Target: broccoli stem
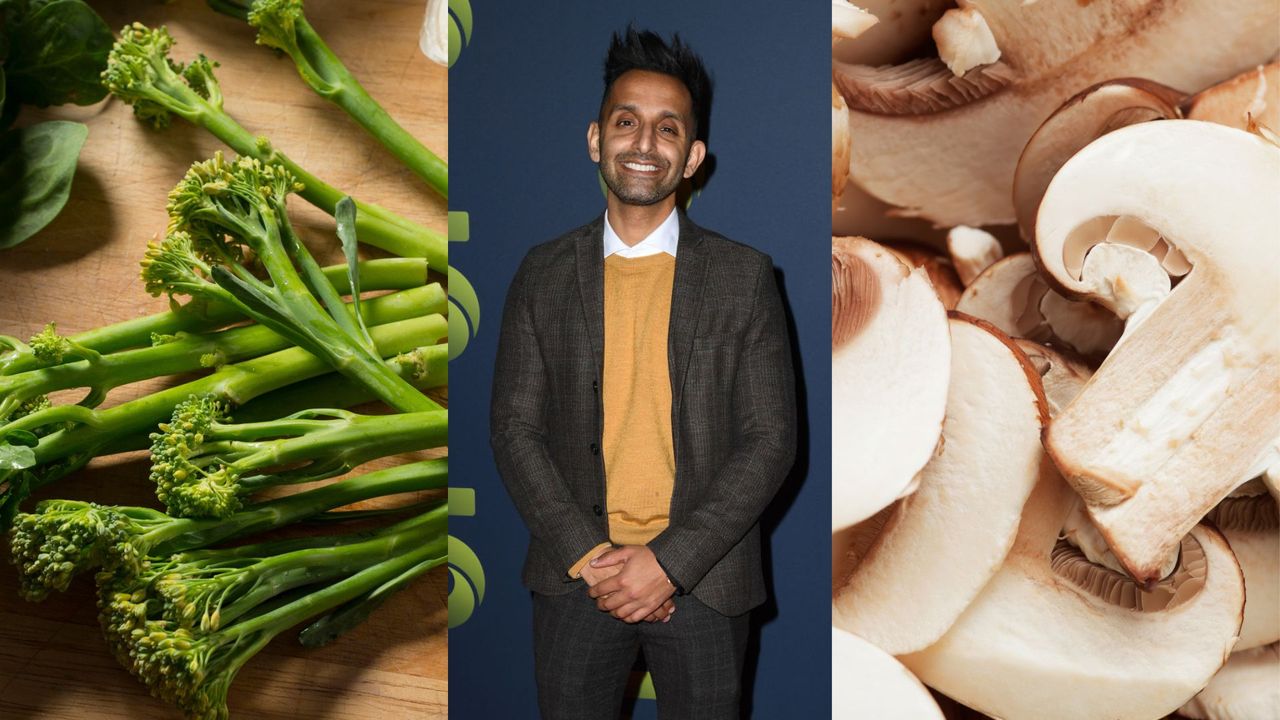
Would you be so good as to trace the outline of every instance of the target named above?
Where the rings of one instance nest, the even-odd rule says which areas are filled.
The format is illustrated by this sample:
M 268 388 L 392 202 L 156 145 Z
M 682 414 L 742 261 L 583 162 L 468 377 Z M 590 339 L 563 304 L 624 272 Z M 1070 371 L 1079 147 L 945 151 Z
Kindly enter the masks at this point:
M 193 395 L 212 395 L 238 405 L 294 382 L 322 375 L 330 369 L 327 364 L 304 349 L 295 347 L 239 363 L 228 365 L 205 377 L 103 410 L 82 409 L 81 425 L 42 437 L 34 452 L 38 467 L 65 460 L 70 461 L 53 472 L 41 473 L 32 478 L 28 490 L 35 490 L 78 468 L 107 447 L 141 435 L 144 439 L 152 427 L 168 418 L 177 404 Z M 417 348 L 436 322 L 430 318 L 415 318 L 370 328 L 370 333 L 379 352 L 385 356 L 408 352 Z M 5 426 L 5 432 L 42 426 L 44 411 L 20 419 Z M 0 489 L 1 507 L 22 499 L 9 497 L 16 488 L 12 485 Z M 5 476 L 0 473 L 0 486 L 4 486 Z M 432 402 L 433 410 L 440 407 Z
M 149 378 L 195 371 L 205 367 L 237 362 L 286 348 L 291 343 L 264 325 L 251 325 L 209 334 L 185 334 L 172 341 L 156 346 L 103 355 L 91 360 L 82 360 L 11 375 L 0 375 L 0 429 L 13 408 L 32 398 L 60 390 L 79 387 L 91 388 L 96 394 L 104 394 L 112 388 Z M 369 299 L 363 306 L 366 322 L 372 327 L 433 312 L 440 326 L 429 333 L 432 338 L 445 337 L 448 323 L 438 313 L 445 311 L 443 294 L 437 285 L 416 288 Z
M 340 474 L 372 459 L 445 445 L 448 441 L 448 411 L 436 411 L 380 416 L 355 415 L 334 425 L 334 421 L 312 421 L 324 424 L 308 430 L 301 436 L 255 445 L 260 449 L 230 463 L 230 467 L 242 474 L 240 485 L 250 492 L 285 483 L 303 482 L 322 478 L 317 476 Z M 307 466 L 285 472 L 251 475 L 247 473 L 307 461 L 316 461 L 316 466 Z M 219 429 L 216 425 L 213 431 L 216 438 Z M 275 424 L 269 421 L 258 427 Z
M 149 555 L 164 556 L 206 547 L 217 543 L 284 527 L 317 514 L 357 502 L 399 494 L 442 488 L 448 483 L 448 467 L 447 458 L 409 463 L 371 472 L 324 485 L 310 490 L 252 505 L 225 519 L 202 519 L 174 518 L 171 522 L 145 534 L 143 542 L 152 548 Z
M 282 152 L 275 150 L 267 140 L 253 135 L 224 111 L 198 95 L 186 85 L 166 89 L 190 109 L 176 113 L 207 130 L 239 155 L 253 157 L 265 163 L 272 162 L 281 164 L 305 186 L 299 195 L 331 216 L 336 212 L 337 202 L 348 195 L 321 180 L 298 165 Z M 424 257 L 432 269 L 443 272 L 448 265 L 447 239 L 443 235 L 405 219 L 379 206 L 353 198 L 357 206 L 356 227 L 360 242 L 382 249 L 402 257 Z
M 420 520 L 383 531 L 364 541 L 307 548 L 261 558 L 246 568 L 235 562 L 222 583 L 199 574 L 200 567 L 218 564 L 224 554 L 214 549 L 190 564 L 197 573 L 197 583 L 212 584 L 221 592 L 212 609 L 204 607 L 208 621 L 202 623 L 202 629 L 214 630 L 229 625 L 270 599 L 295 588 L 351 575 L 403 553 L 405 548 L 424 545 L 445 534 L 447 525 L 447 507 L 441 506 L 423 515 Z M 228 595 L 243 587 L 248 588 L 228 603 L 222 604 Z M 183 568 L 180 561 L 174 571 L 182 574 Z
M 373 99 L 306 19 L 301 6 L 270 9 L 257 8 L 274 27 L 266 31 L 250 12 L 250 3 L 224 0 L 208 0 L 208 5 L 216 11 L 249 22 L 259 28 L 259 42 L 286 52 L 294 62 L 302 79 L 319 95 L 342 108 L 401 162 L 420 177 L 434 190 L 448 200 L 448 166 L 393 119 L 377 101 Z
M 245 318 L 235 307 L 220 303 L 210 303 L 196 300 L 168 311 L 92 329 L 69 337 L 76 344 L 104 354 L 126 349 L 149 346 L 154 335 L 171 335 L 180 332 L 206 332 Z M 364 291 L 401 290 L 423 286 L 427 278 L 427 263 L 421 258 L 384 258 L 362 261 L 357 265 L 361 287 Z M 0 358 L 0 376 L 30 371 L 43 366 L 30 351 L 9 353 Z M 324 275 L 340 294 L 349 294 L 350 287 L 345 263 L 323 267 Z M 426 307 L 443 307 L 445 302 L 443 290 L 436 283 Z

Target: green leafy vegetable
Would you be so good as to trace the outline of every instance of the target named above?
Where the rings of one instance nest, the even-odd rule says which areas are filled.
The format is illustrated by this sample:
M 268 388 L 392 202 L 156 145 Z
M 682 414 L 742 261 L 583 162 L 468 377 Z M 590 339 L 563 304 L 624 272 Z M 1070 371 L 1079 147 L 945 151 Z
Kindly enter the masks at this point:
M 41 107 L 66 104 L 88 105 L 102 100 L 107 93 L 97 78 L 105 66 L 114 38 L 109 26 L 82 0 L 53 0 L 31 6 L 28 14 L 15 24 L 9 32 L 10 46 L 6 64 L 8 80 L 8 92 L 12 101 Z
M 14 246 L 26 240 L 43 228 L 57 216 L 68 199 L 80 150 L 88 134 L 88 129 L 84 124 L 68 121 L 49 121 L 29 127 L 12 130 L 0 137 L 0 249 Z

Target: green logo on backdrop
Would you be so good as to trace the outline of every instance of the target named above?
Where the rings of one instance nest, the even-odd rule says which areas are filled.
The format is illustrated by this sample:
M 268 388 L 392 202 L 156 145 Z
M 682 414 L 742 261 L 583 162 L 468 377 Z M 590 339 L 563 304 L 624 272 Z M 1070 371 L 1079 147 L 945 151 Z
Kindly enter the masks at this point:
M 473 18 L 469 0 L 448 0 L 449 18 L 448 38 L 449 52 L 448 63 L 451 68 L 457 60 L 463 48 L 470 43 L 473 26 Z

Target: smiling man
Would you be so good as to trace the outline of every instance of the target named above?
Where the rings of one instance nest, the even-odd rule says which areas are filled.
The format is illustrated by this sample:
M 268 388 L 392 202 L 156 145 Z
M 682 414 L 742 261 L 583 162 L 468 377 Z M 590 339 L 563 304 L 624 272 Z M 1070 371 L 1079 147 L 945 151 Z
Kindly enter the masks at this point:
M 554 720 L 618 716 L 627 675 L 640 650 L 653 677 L 660 718 L 738 718 L 750 610 L 765 600 L 758 519 L 792 466 L 795 450 L 795 400 L 789 334 L 769 257 L 697 226 L 676 208 L 676 190 L 703 162 L 711 83 L 699 57 L 679 40 L 629 28 L 613 37 L 605 63 L 604 92 L 598 119 L 587 128 L 587 148 L 608 189 L 604 216 L 528 252 L 508 292 L 496 363 L 491 414 L 491 441 L 500 473 L 531 534 L 523 581 L 533 591 L 535 664 L 541 713 Z

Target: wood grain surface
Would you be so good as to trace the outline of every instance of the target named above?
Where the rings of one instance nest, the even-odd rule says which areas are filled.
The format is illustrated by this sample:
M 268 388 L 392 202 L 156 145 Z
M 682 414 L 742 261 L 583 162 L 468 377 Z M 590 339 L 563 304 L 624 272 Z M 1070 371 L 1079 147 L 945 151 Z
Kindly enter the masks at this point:
M 137 269 L 147 242 L 165 230 L 165 196 L 190 164 L 225 148 L 205 131 L 180 121 L 158 132 L 135 119 L 129 106 L 111 99 L 93 107 L 25 111 L 18 124 L 49 118 L 79 119 L 90 128 L 67 207 L 51 225 L 20 247 L 0 252 L 0 334 L 28 337 L 52 320 L 67 334 L 163 310 L 167 301 L 146 296 Z M 254 31 L 243 23 L 213 12 L 199 1 L 117 0 L 91 3 L 114 29 L 133 21 L 167 26 L 178 42 L 171 56 L 183 62 L 202 52 L 217 61 L 227 111 L 252 132 L 270 137 L 274 145 L 315 175 L 361 199 L 374 202 L 443 233 L 447 205 L 340 110 L 304 86 L 290 60 L 254 44 Z M 447 717 L 447 572 L 440 567 L 392 598 L 367 623 L 324 649 L 306 650 L 297 645 L 295 632 L 281 635 L 242 670 L 229 696 L 232 718 L 370 719 Z M 154 699 L 112 659 L 99 632 L 91 583 L 82 577 L 69 592 L 36 605 L 19 599 L 12 567 L 0 566 L 0 719 L 174 719 L 181 713 Z M 426 0 L 307 0 L 307 17 L 369 91 L 408 130 L 447 161 L 447 71 L 425 59 L 416 46 Z M 101 460 L 37 495 L 140 504 L 156 502 L 147 487 L 145 458 L 138 453 Z M 341 260 L 331 218 L 296 198 L 291 201 L 291 217 L 322 264 Z M 112 391 L 107 406 L 139 396 L 159 386 L 151 381 Z

